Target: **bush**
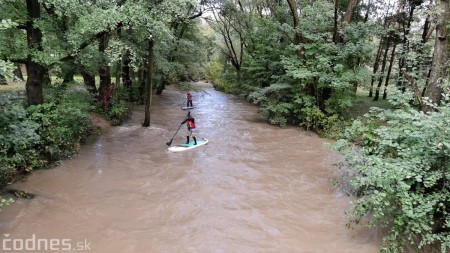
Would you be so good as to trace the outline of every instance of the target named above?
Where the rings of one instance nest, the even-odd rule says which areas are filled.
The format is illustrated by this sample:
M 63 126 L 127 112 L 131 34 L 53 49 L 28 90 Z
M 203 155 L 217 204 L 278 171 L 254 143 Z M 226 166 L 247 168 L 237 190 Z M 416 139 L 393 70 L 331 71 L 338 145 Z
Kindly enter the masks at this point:
M 55 102 L 50 102 L 25 108 L 22 98 L 15 97 L 10 95 L 4 95 L 0 96 L 0 128 L 2 133 L 0 136 L 0 186 L 9 183 L 25 173 L 29 172 L 35 169 L 46 167 L 50 163 L 60 159 L 63 159 L 77 152 L 81 142 L 89 135 L 97 132 L 89 119 L 86 111 L 89 106 L 85 101 L 86 97 L 76 94 L 65 94 L 57 97 L 53 97 L 49 100 Z
M 450 106 L 439 107 L 439 112 L 425 114 L 408 107 L 402 109 L 392 110 L 373 109 L 370 113 L 366 115 L 365 121 L 355 121 L 352 127 L 347 130 L 342 138 L 334 146 L 335 150 L 346 157 L 345 162 L 340 165 L 356 171 L 352 184 L 359 197 L 349 215 L 349 225 L 360 223 L 363 219 L 367 219 L 369 225 L 376 226 L 389 227 L 389 232 L 384 241 L 383 252 L 403 252 L 404 248 L 411 246 L 423 250 L 427 247 L 432 247 L 426 252 L 438 252 L 435 246 L 440 246 L 440 252 L 445 253 L 450 247 L 450 128 Z
M 1 95 L 0 98 L 0 127 L 1 131 L 0 140 L 0 185 L 4 185 L 16 179 L 21 174 L 30 171 L 36 167 L 42 167 L 45 162 L 41 160 L 39 151 L 35 149 L 37 144 L 41 143 L 41 138 L 38 134 L 39 124 L 27 118 L 26 110 L 20 100 L 15 102 L 17 98 L 5 95 Z
M 116 126 L 119 125 L 131 117 L 132 111 L 132 107 L 128 104 L 124 102 L 120 103 L 115 103 L 107 113 L 107 117 L 111 122 L 111 124 Z
M 40 135 L 41 139 L 40 147 L 45 158 L 50 161 L 54 161 L 65 158 L 77 152 L 83 137 L 89 135 L 92 129 L 92 125 L 86 113 L 84 113 L 80 110 L 72 107 L 68 104 L 62 104 L 57 105 L 51 102 L 38 105 L 31 106 L 27 108 L 28 117 L 33 121 L 39 124 L 38 134 Z

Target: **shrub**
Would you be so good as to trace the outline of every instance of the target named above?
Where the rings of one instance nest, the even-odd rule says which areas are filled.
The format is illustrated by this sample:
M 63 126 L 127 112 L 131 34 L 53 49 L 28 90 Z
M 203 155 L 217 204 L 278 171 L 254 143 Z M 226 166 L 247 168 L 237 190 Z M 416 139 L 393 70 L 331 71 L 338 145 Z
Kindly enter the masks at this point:
M 51 102 L 38 105 L 31 106 L 27 108 L 28 117 L 33 121 L 39 124 L 39 127 L 37 131 L 41 138 L 40 147 L 45 158 L 51 161 L 53 161 L 65 158 L 73 154 L 78 150 L 80 143 L 85 136 L 89 135 L 92 129 L 92 125 L 86 113 L 84 113 L 80 110 L 72 107 L 68 104 L 62 103 L 58 105 Z
M 124 102 L 120 103 L 115 103 L 107 113 L 107 116 L 109 120 L 110 120 L 112 125 L 119 125 L 131 117 L 132 111 L 132 107 L 128 104 Z
M 351 184 L 359 195 L 349 215 L 349 225 L 360 223 L 362 219 L 367 219 L 369 225 L 376 226 L 389 227 L 389 232 L 384 241 L 383 252 L 403 252 L 404 248 L 411 246 L 422 250 L 426 247 L 439 245 L 442 253 L 450 248 L 450 134 L 450 106 L 441 106 L 438 112 L 425 114 L 408 107 L 402 109 L 392 110 L 373 109 L 370 113 L 366 115 L 365 121 L 357 120 L 345 133 L 343 137 L 333 147 L 347 158 L 341 166 L 355 170 L 355 176 Z M 435 247 L 427 251 L 438 251 Z
M 39 124 L 27 118 L 26 110 L 21 102 L 10 96 L 2 95 L 0 98 L 0 127 L 1 131 L 0 140 L 0 185 L 4 185 L 14 180 L 22 173 L 30 171 L 36 167 L 42 167 L 45 163 L 40 157 L 40 152 L 34 148 L 41 143 L 41 139 L 37 132 L 39 128 Z

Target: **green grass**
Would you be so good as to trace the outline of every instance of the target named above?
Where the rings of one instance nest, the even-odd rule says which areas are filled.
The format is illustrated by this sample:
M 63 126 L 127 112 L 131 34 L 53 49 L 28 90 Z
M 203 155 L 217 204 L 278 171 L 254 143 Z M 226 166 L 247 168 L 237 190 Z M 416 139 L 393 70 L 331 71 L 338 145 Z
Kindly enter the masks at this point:
M 5 93 L 14 92 L 25 91 L 26 82 L 27 76 L 24 76 L 25 80 L 26 81 L 16 81 L 8 80 L 7 85 L 0 85 L 0 93 Z M 81 85 L 84 87 L 83 83 L 84 81 L 82 77 L 77 75 L 73 77 L 75 82 L 69 85 L 70 86 L 77 86 Z M 51 76 L 52 83 L 51 86 L 54 87 L 58 86 L 62 83 L 62 79 L 56 76 Z M 96 79 L 96 83 L 98 87 L 99 82 L 99 78 L 97 75 Z
M 349 109 L 351 115 L 353 115 L 356 119 L 356 117 L 360 117 L 362 116 L 369 111 L 371 107 L 376 107 L 384 109 L 388 109 L 394 107 L 388 102 L 390 101 L 382 99 L 382 95 L 381 93 L 378 101 L 374 101 L 372 97 L 368 97 L 369 91 L 364 89 L 358 89 L 353 104 Z M 388 98 L 389 98 L 389 92 L 388 94 Z M 393 93 L 391 92 L 390 92 L 391 95 Z
M 25 91 L 25 81 L 22 81 L 18 82 L 8 82 L 8 84 L 6 85 L 0 85 L 0 93 L 16 92 L 21 91 Z

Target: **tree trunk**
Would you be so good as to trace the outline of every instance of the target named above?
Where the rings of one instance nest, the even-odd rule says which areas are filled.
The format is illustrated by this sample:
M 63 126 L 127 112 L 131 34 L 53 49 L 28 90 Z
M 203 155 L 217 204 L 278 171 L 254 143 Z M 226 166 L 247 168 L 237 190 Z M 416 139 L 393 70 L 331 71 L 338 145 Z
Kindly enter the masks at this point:
M 23 81 L 24 81 L 24 79 L 21 69 L 21 65 L 19 64 L 15 64 L 16 66 L 16 68 L 13 73 L 15 77 Z
M 384 42 L 382 37 L 380 40 L 380 44 L 378 49 L 377 52 L 373 68 L 373 72 L 371 80 L 371 84 L 368 97 L 372 97 L 373 93 L 373 86 L 375 82 L 376 78 L 375 76 L 378 70 L 379 66 L 380 58 L 383 50 Z
M 144 104 L 144 95 L 146 83 L 147 72 L 147 68 L 145 67 L 147 64 L 146 65 L 147 60 L 145 60 L 145 61 L 144 67 L 140 76 L 139 96 L 139 98 L 140 104 Z
M 395 52 L 397 44 L 394 44 L 391 54 L 390 61 L 386 78 L 385 86 L 383 94 L 383 99 L 385 100 L 387 97 L 387 91 L 388 83 L 390 78 L 392 67 L 394 60 L 395 56 Z
M 89 73 L 85 70 L 83 68 L 79 71 L 82 76 L 87 89 L 90 95 L 95 96 L 99 95 L 96 93 L 98 92 L 95 83 L 95 76 Z M 97 98 L 98 100 L 98 97 Z
M 367 22 L 369 17 L 370 9 L 372 2 L 372 0 L 368 0 L 370 1 L 368 2 L 366 11 L 363 22 L 365 23 Z
M 338 14 L 339 10 L 339 6 L 340 0 L 335 0 L 334 9 L 334 19 L 333 36 L 333 41 L 336 45 L 339 40 L 338 30 L 338 19 L 339 15 Z
M 349 0 L 347 7 L 347 9 L 342 21 L 343 25 L 345 26 L 345 25 L 350 23 L 353 16 L 353 14 L 358 2 L 358 0 Z
M 144 121 L 143 126 L 146 127 L 150 126 L 150 113 L 152 98 L 152 86 L 153 66 L 153 45 L 154 43 L 152 38 L 149 38 L 148 45 L 148 50 L 147 71 L 147 98 L 145 108 L 145 117 Z
M 300 30 L 300 19 L 298 13 L 296 2 L 295 0 L 287 0 L 293 19 L 293 27 L 295 31 L 294 44 L 296 45 L 300 45 L 303 41 L 303 39 Z M 296 51 L 297 55 L 301 58 L 304 58 L 304 53 L 302 49 L 297 49 Z
M 438 24 L 436 28 L 436 36 L 431 71 L 430 76 L 430 80 L 426 91 L 425 92 L 425 96 L 429 98 L 433 103 L 439 104 L 442 98 L 443 89 L 442 85 L 448 80 L 448 74 L 447 70 L 450 58 L 450 32 L 448 26 L 450 22 L 450 5 L 449 0 L 440 0 L 440 10 L 443 10 L 439 18 Z M 434 110 L 430 105 L 424 105 L 423 110 L 425 112 L 429 112 Z
M 130 70 L 130 65 L 131 61 L 130 52 L 131 51 L 127 50 L 124 56 L 122 64 L 122 79 L 123 85 L 127 93 L 128 97 L 128 102 L 133 102 L 132 87 L 132 82 Z
M 46 68 L 40 64 L 34 61 L 34 60 L 30 54 L 27 57 L 26 64 L 27 72 L 28 76 L 26 84 L 26 88 L 27 100 L 28 105 L 35 105 L 43 103 L 43 86 L 44 76 L 46 72 L 48 72 Z M 34 25 L 34 20 L 40 19 L 40 5 L 38 0 L 26 0 L 28 16 L 28 20 L 26 24 L 27 40 L 28 48 L 32 51 L 43 51 L 42 44 L 42 33 L 40 29 Z
M 99 71 L 100 80 L 99 91 L 100 98 L 102 99 L 102 106 L 105 110 L 109 109 L 107 107 L 107 103 L 109 99 L 107 96 L 108 96 L 107 92 L 110 88 L 111 84 L 111 72 L 110 67 L 107 62 L 104 54 L 108 46 L 109 36 L 109 34 L 105 32 L 100 36 L 99 41 L 99 51 L 102 55 L 102 62 Z
M 352 19 L 354 10 L 357 6 L 358 0 L 349 0 L 345 14 L 341 22 L 341 29 L 343 29 L 346 25 L 350 23 Z M 333 36 L 333 40 L 335 44 L 342 43 L 344 42 L 344 38 L 342 36 L 338 31 L 337 21 L 338 13 L 339 0 L 335 0 L 335 28 Z
M 429 71 L 428 69 L 426 80 L 425 85 L 423 89 L 421 94 L 423 98 L 425 95 L 426 89 L 429 83 L 430 78 L 431 74 L 431 67 L 429 67 Z
M 426 43 L 428 41 L 429 35 L 431 28 L 431 26 L 430 15 L 427 15 L 424 25 L 422 34 L 422 38 L 421 42 L 424 43 Z
M 391 38 L 392 37 L 388 36 L 385 48 L 382 65 L 380 76 L 378 81 L 378 85 L 373 100 L 376 101 L 379 99 L 379 92 L 382 85 L 382 82 L 384 78 L 384 73 L 387 60 L 387 57 L 390 45 Z
M 421 39 L 422 44 L 428 43 L 427 42 L 431 35 L 433 31 L 433 29 L 431 29 L 431 19 L 430 15 L 427 15 L 427 17 L 425 21 L 423 30 L 422 35 L 422 41 Z M 426 59 L 421 61 L 424 62 L 423 65 L 428 65 L 427 68 L 427 72 L 425 84 L 424 86 L 421 94 L 423 98 L 425 96 L 425 92 L 429 82 L 431 71 L 432 62 Z M 421 52 L 422 54 L 422 49 Z
M 161 95 L 163 91 L 165 88 L 165 87 L 168 83 L 166 79 L 163 79 L 160 85 L 157 89 L 156 93 L 157 95 Z
M 63 66 L 62 65 L 63 79 L 62 85 L 66 85 L 69 83 L 74 81 L 75 69 L 75 64 L 74 60 L 70 60 L 66 62 L 65 62 Z
M 414 4 L 410 4 L 410 11 L 407 24 L 406 29 L 404 27 L 403 38 L 403 42 L 402 51 L 399 60 L 399 77 L 397 83 L 398 88 L 404 92 L 406 88 L 403 75 L 404 72 L 406 67 L 407 67 L 406 56 L 408 54 L 409 50 L 409 45 L 407 37 L 411 29 L 411 24 L 413 17 L 415 6 Z

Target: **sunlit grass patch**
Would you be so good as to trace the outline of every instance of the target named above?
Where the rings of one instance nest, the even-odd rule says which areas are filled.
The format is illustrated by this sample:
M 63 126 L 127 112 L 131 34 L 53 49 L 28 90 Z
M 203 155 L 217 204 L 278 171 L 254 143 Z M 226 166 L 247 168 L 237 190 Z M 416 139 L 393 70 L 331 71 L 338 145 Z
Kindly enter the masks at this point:
M 19 91 L 25 91 L 25 82 L 23 81 L 17 81 L 13 82 L 11 81 L 6 85 L 0 85 L 0 93 L 12 92 Z
M 369 111 L 371 107 L 377 107 L 385 109 L 388 109 L 394 107 L 389 102 L 386 98 L 386 100 L 382 98 L 382 94 L 380 94 L 380 98 L 376 101 L 373 100 L 373 97 L 368 97 L 369 91 L 365 89 L 358 88 L 355 98 L 352 103 L 353 103 L 350 109 L 349 110 L 354 117 L 357 117 L 362 116 Z M 389 94 L 393 94 L 393 90 L 388 90 L 388 97 L 389 99 Z

